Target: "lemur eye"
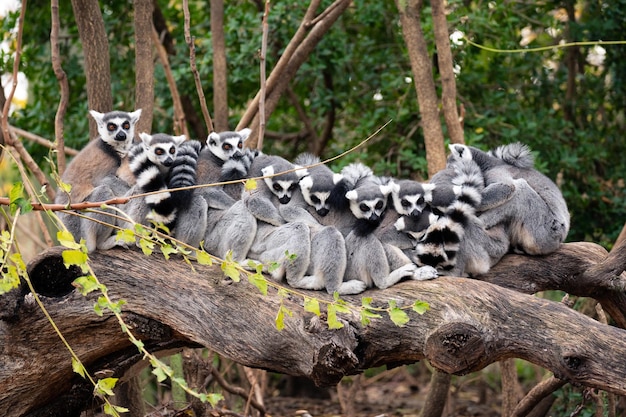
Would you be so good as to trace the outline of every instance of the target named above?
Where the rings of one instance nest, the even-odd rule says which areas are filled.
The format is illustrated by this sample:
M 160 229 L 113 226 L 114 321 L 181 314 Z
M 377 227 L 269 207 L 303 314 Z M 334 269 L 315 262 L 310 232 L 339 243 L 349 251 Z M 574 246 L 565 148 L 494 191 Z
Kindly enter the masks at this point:
M 412 204 L 408 201 L 403 199 L 401 202 L 401 205 L 404 207 L 408 207 Z
M 243 145 L 244 144 L 240 141 L 239 143 L 238 141 L 237 147 L 240 149 L 242 149 Z
M 170 155 L 171 154 L 175 154 L 176 153 L 176 149 L 175 147 L 171 147 L 169 150 Z
M 229 151 L 233 148 L 232 147 L 229 143 L 225 143 L 222 147 L 224 150 Z
M 419 197 L 417 201 L 417 204 L 423 204 L 425 200 L 424 199 L 423 197 Z
M 273 185 L 273 189 L 276 191 L 282 191 L 282 187 L 277 183 L 274 183 Z
M 128 130 L 130 129 L 130 123 L 127 121 L 125 121 L 122 125 L 123 129 Z
M 298 184 L 295 183 L 291 184 L 288 188 L 289 192 L 290 191 L 296 190 L 294 189 L 298 186 L 296 185 Z
M 160 156 L 164 154 L 165 154 L 165 150 L 161 148 L 156 148 L 154 152 L 155 152 L 155 154 Z
M 378 201 L 375 207 L 375 208 L 379 210 L 383 209 L 384 205 L 385 204 L 381 201 Z
M 310 198 L 313 203 L 315 204 L 319 204 L 321 201 L 317 196 L 313 195 Z
M 113 123 L 108 123 L 107 125 L 107 129 L 109 132 L 113 132 L 117 129 L 117 125 Z
M 361 203 L 363 204 L 360 204 L 359 209 L 363 212 L 365 212 L 369 211 L 370 208 L 365 204 Z

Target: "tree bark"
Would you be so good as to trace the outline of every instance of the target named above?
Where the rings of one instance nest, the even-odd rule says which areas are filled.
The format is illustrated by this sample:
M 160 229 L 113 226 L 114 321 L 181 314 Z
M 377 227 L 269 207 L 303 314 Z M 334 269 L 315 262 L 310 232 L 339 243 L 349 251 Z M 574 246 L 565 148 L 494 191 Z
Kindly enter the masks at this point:
M 152 36 L 153 26 L 152 22 L 153 10 L 153 0 L 134 0 L 135 51 L 135 104 L 136 109 L 142 108 L 142 115 L 137 124 L 135 131 L 152 133 L 152 125 L 154 101 L 154 64 L 152 43 Z
M 109 48 L 107 36 L 98 0 L 72 0 L 72 5 L 83 49 L 89 109 L 105 113 L 112 110 L 112 102 Z M 97 137 L 97 128 L 94 120 L 90 119 L 90 139 Z
M 422 0 L 409 0 L 405 1 L 395 0 L 399 11 L 403 37 L 407 48 L 417 94 L 425 145 L 429 177 L 446 167 L 446 159 L 443 134 L 439 116 L 438 99 L 434 83 L 432 66 L 422 28 L 420 18 Z
M 224 4 L 223 0 L 211 0 L 210 3 L 211 14 L 210 18 L 211 32 L 211 37 L 213 48 L 213 97 L 214 129 L 218 132 L 224 131 L 229 129 L 228 122 L 228 112 L 227 75 L 227 66 L 226 49 L 224 29 Z
M 442 94 L 442 108 L 448 133 L 451 143 L 464 144 L 464 134 L 457 108 L 457 98 L 455 78 L 453 67 L 453 62 L 445 9 L 444 0 L 431 0 L 431 8 L 433 19 L 434 35 L 437 52 L 438 66 L 441 79 Z
M 491 363 L 507 358 L 518 357 L 551 370 L 558 379 L 626 395 L 626 331 L 600 323 L 559 303 L 527 295 L 478 280 L 444 277 L 424 282 L 404 282 L 385 290 L 371 290 L 361 295 L 373 298 L 372 306 L 385 308 L 392 299 L 400 307 L 410 307 L 417 299 L 429 303 L 431 309 L 421 316 L 407 309 L 410 320 L 404 327 L 395 326 L 385 314 L 364 327 L 360 321 L 361 296 L 344 297 L 353 307 L 352 312 L 338 315 L 345 327 L 335 330 L 327 328 L 324 306 L 321 317 L 303 311 L 303 295 L 317 298 L 323 306 L 334 301 L 326 292 L 298 291 L 286 296 L 271 287 L 265 296 L 244 279 L 239 284 L 225 280 L 219 266 L 188 265 L 177 259 L 164 260 L 159 256 L 143 256 L 135 250 L 117 249 L 90 254 L 92 269 L 115 300 L 124 299 L 127 303 L 123 308 L 126 321 L 152 352 L 179 346 L 204 346 L 243 365 L 309 378 L 319 385 L 336 384 L 343 377 L 385 364 L 402 365 L 425 359 L 442 372 L 461 375 L 479 370 Z M 72 370 L 69 354 L 30 295 L 23 288 L 1 297 L 3 314 L 0 326 L 0 409 L 11 409 L 16 416 L 28 415 L 57 401 L 64 406 L 87 403 L 92 391 Z M 97 294 L 82 297 L 70 284 L 81 272 L 63 265 L 60 248 L 52 248 L 29 264 L 29 275 L 48 312 L 90 373 L 105 369 L 118 376 L 141 357 L 108 311 L 101 318 L 92 311 Z M 503 258 L 499 270 L 511 282 L 522 280 L 548 263 L 555 268 L 543 272 L 565 283 L 575 277 L 580 288 L 591 283 L 584 272 L 595 260 L 587 260 L 591 244 L 573 243 L 546 257 L 525 257 L 522 265 L 516 255 Z M 275 319 L 281 305 L 289 309 L 294 316 L 286 316 L 283 331 L 276 330 Z M 587 287 L 587 294 L 603 294 L 603 290 Z M 578 256 L 578 262 L 569 262 L 567 267 L 564 261 Z

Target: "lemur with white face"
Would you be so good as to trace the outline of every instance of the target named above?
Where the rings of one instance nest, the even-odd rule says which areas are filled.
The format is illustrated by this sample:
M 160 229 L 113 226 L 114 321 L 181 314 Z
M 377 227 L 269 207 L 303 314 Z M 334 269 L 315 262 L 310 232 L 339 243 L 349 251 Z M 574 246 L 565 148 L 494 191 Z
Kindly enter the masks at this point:
M 97 123 L 98 137 L 92 140 L 72 159 L 61 178 L 61 182 L 72 186 L 69 194 L 58 188 L 55 200 L 55 204 L 81 203 L 85 201 L 89 195 L 100 183 L 105 177 L 114 176 L 122 165 L 133 143 L 135 132 L 135 126 L 141 115 L 141 109 L 132 112 L 114 111 L 103 114 L 91 109 L 90 114 Z M 66 213 L 60 212 L 57 215 L 78 242 L 81 236 L 80 217 Z M 118 185 L 124 185 L 128 178 L 120 178 Z

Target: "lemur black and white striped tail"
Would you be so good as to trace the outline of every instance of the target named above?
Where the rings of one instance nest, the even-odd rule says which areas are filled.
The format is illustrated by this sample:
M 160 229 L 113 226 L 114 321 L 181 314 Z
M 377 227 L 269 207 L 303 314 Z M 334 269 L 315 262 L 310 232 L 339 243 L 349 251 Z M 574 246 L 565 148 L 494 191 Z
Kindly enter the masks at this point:
M 197 181 L 197 162 L 202 145 L 199 141 L 194 140 L 190 140 L 185 142 L 178 147 L 176 158 L 170 168 L 168 179 L 167 188 L 170 189 L 189 187 L 196 185 Z M 170 191 L 170 198 L 160 203 L 164 208 L 166 204 L 170 204 L 172 213 L 176 209 L 180 209 L 189 205 L 193 193 L 193 189 Z
M 481 170 L 473 160 L 467 160 L 457 163 L 454 167 L 450 167 L 446 169 L 454 169 L 455 173 L 451 184 L 455 197 L 444 209 L 440 215 L 423 213 L 430 216 L 430 224 L 426 231 L 416 245 L 415 252 L 416 263 L 421 266 L 428 265 L 441 270 L 450 270 L 455 266 L 456 255 L 459 250 L 461 242 L 464 237 L 464 231 L 472 217 L 476 216 L 476 208 L 481 204 L 481 193 L 484 186 L 484 180 Z
M 492 156 L 500 159 L 509 164 L 518 167 L 518 168 L 529 169 L 534 167 L 534 158 L 529 147 L 527 145 L 517 142 L 500 146 L 489 152 Z
M 247 148 L 226 160 L 222 166 L 221 173 L 220 182 L 231 181 L 247 178 L 250 167 L 255 158 L 259 155 L 259 151 Z

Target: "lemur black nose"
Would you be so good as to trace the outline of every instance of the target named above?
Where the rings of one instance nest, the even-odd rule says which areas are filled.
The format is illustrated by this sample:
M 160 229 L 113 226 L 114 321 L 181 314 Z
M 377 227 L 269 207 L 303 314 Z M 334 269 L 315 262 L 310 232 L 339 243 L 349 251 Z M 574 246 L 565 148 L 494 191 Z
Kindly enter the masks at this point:
M 169 167 L 173 164 L 174 160 L 173 158 L 167 158 L 167 159 L 162 162 L 162 163 L 165 167 Z
M 243 157 L 243 153 L 239 151 L 236 151 L 231 157 L 231 159 L 233 159 L 237 160 L 242 158 Z
M 420 216 L 421 212 L 420 210 L 416 209 L 415 209 L 410 212 L 410 216 L 415 217 L 416 217 Z
M 321 208 L 316 212 L 321 216 L 325 216 L 329 213 L 329 209 L 327 208 Z
M 117 133 L 115 137 L 115 140 L 120 141 L 125 141 L 127 137 L 126 133 L 122 131 L 121 131 Z
M 375 222 L 379 220 L 380 218 L 381 217 L 374 213 L 372 213 L 372 214 L 369 218 L 370 221 Z
M 291 197 L 286 195 L 279 198 L 279 202 L 282 204 L 286 204 L 290 202 Z

